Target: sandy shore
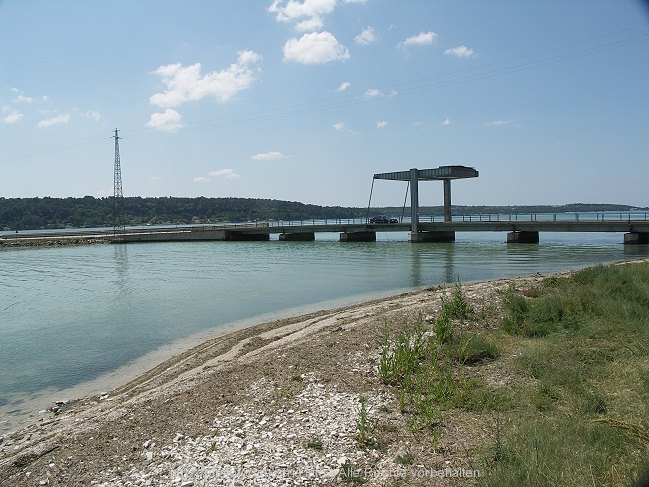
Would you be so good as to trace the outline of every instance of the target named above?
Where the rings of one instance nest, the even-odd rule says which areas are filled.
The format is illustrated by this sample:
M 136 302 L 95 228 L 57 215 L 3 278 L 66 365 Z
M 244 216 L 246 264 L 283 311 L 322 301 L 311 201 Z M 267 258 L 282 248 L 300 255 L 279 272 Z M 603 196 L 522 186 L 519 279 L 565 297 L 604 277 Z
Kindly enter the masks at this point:
M 471 462 L 472 452 L 483 446 L 487 432 L 479 426 L 486 418 L 464 412 L 445 419 L 439 444 L 411 434 L 393 391 L 379 381 L 377 371 L 382 341 L 425 316 L 433 316 L 439 311 L 444 288 L 432 288 L 261 324 L 219 336 L 170 359 L 132 381 L 104 395 L 61 404 L 35 424 L 0 438 L 0 485 L 125 485 L 188 486 L 211 485 L 281 485 L 290 479 L 295 485 L 334 485 L 343 481 L 339 475 L 342 464 L 364 470 L 365 485 L 388 485 L 404 476 L 410 485 L 470 485 L 472 476 L 481 472 Z M 514 281 L 521 288 L 539 280 L 541 276 L 469 284 L 462 287 L 476 310 L 496 310 L 503 290 Z M 376 436 L 376 448 L 360 449 L 357 440 L 361 396 L 366 397 L 370 434 Z M 507 378 L 486 366 L 484 373 L 492 384 L 506 384 Z M 407 452 L 415 461 L 405 467 L 399 460 Z M 499 318 L 494 315 L 486 326 L 498 326 Z M 445 471 L 443 479 L 435 476 Z

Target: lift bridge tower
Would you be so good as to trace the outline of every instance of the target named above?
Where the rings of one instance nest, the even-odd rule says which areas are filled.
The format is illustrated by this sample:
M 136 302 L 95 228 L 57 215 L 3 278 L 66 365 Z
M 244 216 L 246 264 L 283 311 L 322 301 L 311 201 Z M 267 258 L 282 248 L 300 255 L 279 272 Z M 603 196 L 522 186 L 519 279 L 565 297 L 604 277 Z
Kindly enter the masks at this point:
M 118 129 L 115 129 L 113 137 L 115 141 L 114 179 L 113 213 L 113 220 L 114 234 L 125 231 L 124 214 L 124 200 L 122 187 L 121 166 L 120 162 L 119 143 Z

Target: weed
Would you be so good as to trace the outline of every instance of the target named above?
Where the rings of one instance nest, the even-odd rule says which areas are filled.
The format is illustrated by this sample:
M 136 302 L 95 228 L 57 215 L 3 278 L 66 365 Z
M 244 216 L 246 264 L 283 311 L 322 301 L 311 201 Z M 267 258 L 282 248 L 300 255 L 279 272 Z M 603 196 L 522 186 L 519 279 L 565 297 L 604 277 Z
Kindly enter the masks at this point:
M 348 460 L 341 466 L 339 476 L 344 483 L 362 484 L 366 482 L 366 479 L 364 475 L 364 471 L 355 464 Z
M 591 424 L 600 424 L 623 430 L 647 445 L 649 445 L 649 430 L 641 426 L 624 421 L 611 418 L 599 418 L 591 421 Z
M 560 398 L 557 390 L 548 384 L 540 384 L 533 389 L 530 395 L 532 405 L 539 411 L 549 411 Z
M 398 385 L 402 383 L 407 376 L 415 372 L 419 367 L 420 362 L 425 353 L 425 342 L 422 328 L 418 328 L 412 336 L 405 332 L 401 333 L 393 344 L 386 342 L 383 347 L 381 357 L 379 364 L 379 374 L 383 383 L 391 385 Z
M 479 335 L 467 334 L 463 334 L 454 338 L 452 345 L 454 358 L 459 362 L 465 365 L 472 365 L 484 361 L 499 358 L 499 352 L 497 346 L 489 340 Z
M 402 466 L 408 466 L 413 464 L 414 462 L 414 456 L 410 453 L 408 452 L 402 455 L 398 455 L 395 460 L 397 464 L 401 465 Z
M 306 443 L 306 447 L 317 451 L 322 451 L 324 448 L 323 444 L 320 438 L 316 437 L 313 438 L 312 438 Z
M 434 328 L 433 330 L 437 339 L 440 344 L 445 344 L 449 342 L 452 338 L 453 334 L 452 326 L 452 322 L 450 314 L 444 311 L 444 307 L 442 311 L 438 317 L 435 321 Z
M 368 445 L 369 441 L 368 433 L 369 435 L 376 425 L 376 421 L 370 421 L 369 416 L 369 411 L 372 409 L 367 407 L 368 398 L 362 394 L 359 398 L 360 407 L 359 412 L 359 417 L 357 421 L 358 436 L 357 437 L 359 444 L 364 447 Z
M 216 441 L 212 441 L 209 446 L 207 446 L 205 447 L 206 453 L 209 453 L 217 451 L 217 443 Z
M 442 313 L 449 314 L 450 318 L 464 320 L 469 318 L 474 312 L 473 307 L 465 297 L 461 284 L 458 278 L 451 294 L 451 301 L 446 301 L 442 296 Z

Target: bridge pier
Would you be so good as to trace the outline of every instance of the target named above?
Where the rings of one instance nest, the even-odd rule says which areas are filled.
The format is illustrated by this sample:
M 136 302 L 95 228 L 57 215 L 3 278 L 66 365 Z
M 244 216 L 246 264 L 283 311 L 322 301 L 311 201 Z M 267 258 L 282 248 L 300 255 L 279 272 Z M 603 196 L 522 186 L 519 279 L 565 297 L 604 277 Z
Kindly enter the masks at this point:
M 507 243 L 524 243 L 528 244 L 539 243 L 539 231 L 515 231 L 507 234 Z
M 645 244 L 649 244 L 649 233 L 645 232 L 632 232 L 624 234 L 624 244 L 626 245 Z
M 315 232 L 292 232 L 290 233 L 285 233 L 279 234 L 279 241 L 315 241 Z
M 421 231 L 419 232 L 409 232 L 409 243 L 420 243 L 429 242 L 442 243 L 455 242 L 455 231 Z
M 376 241 L 376 232 L 372 231 L 359 231 L 357 232 L 346 232 L 340 233 L 340 242 L 372 242 Z

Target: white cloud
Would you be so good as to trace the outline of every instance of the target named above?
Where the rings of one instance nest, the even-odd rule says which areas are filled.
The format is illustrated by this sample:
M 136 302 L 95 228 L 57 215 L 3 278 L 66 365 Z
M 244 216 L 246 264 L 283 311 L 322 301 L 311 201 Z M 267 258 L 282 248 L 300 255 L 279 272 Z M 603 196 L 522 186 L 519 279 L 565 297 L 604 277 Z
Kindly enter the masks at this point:
M 460 58 L 467 58 L 472 57 L 476 54 L 474 50 L 463 45 L 452 48 L 450 48 L 444 51 L 444 54 L 454 56 Z
M 264 161 L 281 159 L 285 159 L 287 156 L 280 152 L 276 151 L 268 151 L 270 152 L 260 153 L 256 154 L 251 157 L 252 160 L 259 160 Z
M 321 29 L 324 25 L 322 17 L 327 14 L 333 12 L 336 6 L 336 0 L 304 0 L 301 2 L 297 0 L 274 0 L 266 10 L 275 15 L 276 20 L 282 22 L 296 22 L 295 28 L 299 31 L 312 31 Z
M 452 121 L 451 123 L 450 117 L 449 119 L 448 117 L 439 123 L 443 126 L 447 126 L 451 125 Z
M 2 115 L 0 119 L 3 123 L 8 124 L 12 124 L 17 122 L 25 116 L 22 113 L 9 106 L 3 106 L 1 111 Z
M 89 118 L 97 122 L 101 119 L 101 117 L 100 113 L 96 111 L 89 110 L 83 115 L 87 118 Z
M 382 129 L 387 127 L 388 126 L 388 122 L 384 120 L 379 120 L 378 122 L 377 120 L 376 126 L 378 129 Z
M 483 125 L 487 127 L 500 126 L 511 124 L 513 122 L 510 120 L 497 120 L 495 121 L 487 122 Z
M 67 124 L 71 118 L 69 114 L 64 114 L 62 115 L 58 115 L 48 119 L 41 120 L 37 125 L 40 128 L 45 128 L 50 127 L 54 125 L 61 124 Z
M 403 41 L 403 46 L 412 46 L 431 45 L 438 39 L 438 35 L 432 31 L 424 32 L 423 31 L 418 34 L 409 37 Z
M 23 94 L 19 94 L 14 100 L 16 102 L 20 103 L 24 103 L 31 104 L 34 100 L 34 98 L 22 95 Z
M 398 93 L 397 91 L 392 89 L 386 92 L 384 92 L 378 89 L 373 88 L 365 91 L 364 96 L 367 100 L 372 99 L 380 97 L 392 97 L 397 95 Z
M 320 17 L 313 17 L 315 18 L 308 19 L 298 23 L 295 26 L 295 30 L 302 32 L 313 32 L 321 29 L 324 27 L 324 23 Z
M 287 41 L 283 49 L 285 61 L 293 61 L 304 64 L 324 64 L 329 62 L 350 59 L 349 50 L 337 40 L 331 33 L 324 31 L 324 32 L 304 34 L 300 39 L 291 38 Z
M 180 129 L 185 125 L 182 122 L 182 117 L 176 110 L 168 109 L 161 113 L 153 113 L 150 118 L 149 122 L 147 124 L 148 127 L 168 132 L 174 132 Z
M 214 171 L 209 172 L 208 176 L 210 177 L 214 177 L 220 179 L 236 179 L 240 177 L 240 175 L 234 172 L 234 170 L 230 168 L 226 169 L 225 169 Z
M 376 42 L 377 40 L 374 27 L 369 26 L 363 29 L 361 33 L 355 37 L 355 43 L 362 45 L 368 45 Z
M 157 93 L 150 97 L 150 104 L 164 108 L 177 107 L 188 101 L 197 101 L 209 96 L 220 102 L 227 102 L 241 91 L 249 88 L 255 79 L 254 66 L 260 61 L 260 55 L 251 50 L 240 51 L 236 62 L 222 70 L 201 74 L 201 64 L 197 63 L 186 67 L 179 63 L 161 66 L 153 73 L 161 77 L 166 87 L 165 91 Z
M 344 82 L 342 82 L 336 90 L 342 92 L 347 90 L 351 85 L 351 83 L 346 81 Z
M 342 122 L 338 122 L 334 124 L 333 123 L 333 128 L 337 131 L 343 133 L 354 135 L 358 135 L 360 133 L 356 131 L 347 127 L 346 123 Z
M 235 173 L 233 169 L 221 169 L 223 170 L 211 171 L 208 173 L 208 177 L 202 176 L 198 176 L 193 178 L 193 182 L 197 184 L 204 184 L 209 183 L 213 180 L 209 178 L 224 179 L 236 179 L 240 177 L 240 174 Z

